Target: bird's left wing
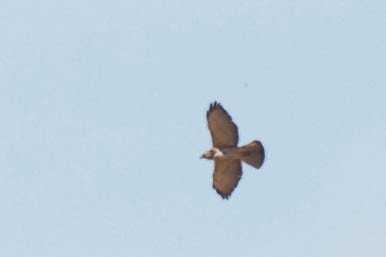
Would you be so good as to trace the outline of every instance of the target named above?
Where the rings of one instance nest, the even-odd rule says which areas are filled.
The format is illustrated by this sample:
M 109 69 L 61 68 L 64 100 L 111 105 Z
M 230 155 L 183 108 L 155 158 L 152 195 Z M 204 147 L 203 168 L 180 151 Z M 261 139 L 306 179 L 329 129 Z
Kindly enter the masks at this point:
M 208 127 L 211 133 L 212 141 L 214 147 L 232 147 L 237 145 L 238 141 L 238 129 L 236 125 L 232 120 L 231 116 L 228 113 L 222 106 L 222 105 L 214 101 L 210 106 L 207 112 L 207 117 Z
M 215 162 L 215 169 L 213 175 L 213 187 L 220 196 L 224 199 L 228 199 L 231 194 L 237 186 L 240 179 L 242 175 L 242 168 L 240 160 L 224 159 L 216 159 Z

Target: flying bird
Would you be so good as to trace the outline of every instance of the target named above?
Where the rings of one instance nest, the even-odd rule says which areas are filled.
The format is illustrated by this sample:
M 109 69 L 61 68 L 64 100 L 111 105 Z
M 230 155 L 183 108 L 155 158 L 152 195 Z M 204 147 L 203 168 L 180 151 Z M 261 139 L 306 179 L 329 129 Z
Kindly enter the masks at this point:
M 257 169 L 261 167 L 264 161 L 265 155 L 263 146 L 260 141 L 255 140 L 248 144 L 240 147 L 237 146 L 239 138 L 237 125 L 233 122 L 231 117 L 218 101 L 210 104 L 209 110 L 207 112 L 207 121 L 212 140 L 213 147 L 204 153 L 201 157 L 210 160 L 214 160 L 213 187 L 220 196 L 224 199 L 228 199 L 237 186 L 242 175 L 242 161 L 251 166 Z

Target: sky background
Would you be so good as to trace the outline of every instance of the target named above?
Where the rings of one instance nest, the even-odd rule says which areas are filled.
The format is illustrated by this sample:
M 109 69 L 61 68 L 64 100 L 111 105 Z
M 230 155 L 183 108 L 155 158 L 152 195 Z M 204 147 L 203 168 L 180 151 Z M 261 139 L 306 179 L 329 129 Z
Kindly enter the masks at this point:
M 288 1 L 246 0 L 180 1 L 98 1 L 84 0 L 52 1 L 45 0 L 27 1 L 1 0 L 0 5 L 0 191 L 0 257 L 103 257 L 107 256 L 208 257 L 219 256 L 274 257 L 288 256 L 301 257 L 386 257 L 386 1 L 335 0 L 315 1 L 296 0 Z M 241 145 L 256 139 L 263 141 L 266 151 L 266 162 L 259 171 L 245 165 L 243 178 L 229 200 L 222 200 L 211 187 L 213 163 L 198 157 L 212 145 L 206 125 L 205 112 L 213 100 L 220 101 L 239 126 Z

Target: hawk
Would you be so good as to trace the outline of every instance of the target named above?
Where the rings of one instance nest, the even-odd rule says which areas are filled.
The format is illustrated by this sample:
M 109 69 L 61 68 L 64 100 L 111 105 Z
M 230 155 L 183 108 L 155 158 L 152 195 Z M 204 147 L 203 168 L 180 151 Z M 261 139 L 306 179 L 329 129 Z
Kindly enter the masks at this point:
M 239 138 L 238 133 L 238 128 L 230 116 L 220 103 L 216 102 L 210 104 L 209 110 L 207 112 L 207 121 L 211 136 L 213 147 L 204 153 L 201 157 L 210 160 L 214 160 L 213 187 L 220 196 L 227 200 L 237 186 L 242 174 L 242 161 L 257 169 L 262 166 L 265 156 L 264 149 L 260 141 L 256 140 L 246 145 L 239 147 L 237 146 Z

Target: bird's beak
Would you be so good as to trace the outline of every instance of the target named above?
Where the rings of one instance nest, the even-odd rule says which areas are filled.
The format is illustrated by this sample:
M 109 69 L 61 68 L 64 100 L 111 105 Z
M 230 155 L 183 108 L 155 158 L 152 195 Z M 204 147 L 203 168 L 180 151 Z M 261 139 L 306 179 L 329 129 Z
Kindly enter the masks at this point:
M 201 155 L 200 159 L 204 158 L 204 155 Z

